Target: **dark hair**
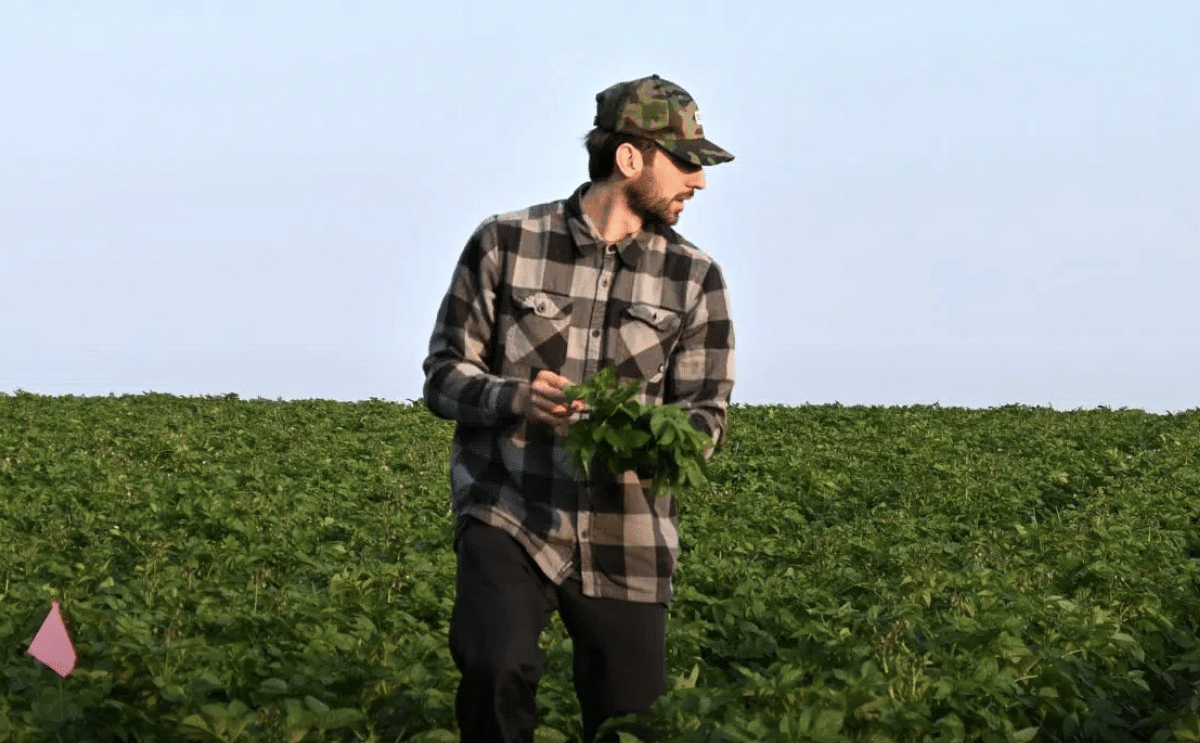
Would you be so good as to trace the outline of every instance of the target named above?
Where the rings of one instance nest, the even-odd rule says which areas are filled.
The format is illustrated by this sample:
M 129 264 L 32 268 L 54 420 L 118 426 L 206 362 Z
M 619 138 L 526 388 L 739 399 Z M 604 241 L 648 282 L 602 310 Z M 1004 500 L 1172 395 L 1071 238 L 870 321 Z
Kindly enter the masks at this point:
M 616 134 L 597 128 L 586 134 L 584 142 L 589 158 L 588 167 L 589 177 L 592 182 L 598 182 L 609 179 L 615 171 L 615 157 L 617 149 L 624 144 L 631 144 L 641 152 L 644 158 L 652 160 L 659 146 L 652 140 L 634 135 Z

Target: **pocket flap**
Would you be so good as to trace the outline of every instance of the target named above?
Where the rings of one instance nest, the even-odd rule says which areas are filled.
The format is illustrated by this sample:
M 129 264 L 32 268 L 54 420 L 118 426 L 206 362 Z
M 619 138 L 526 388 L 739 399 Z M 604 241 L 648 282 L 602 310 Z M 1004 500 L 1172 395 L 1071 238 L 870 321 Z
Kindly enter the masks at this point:
M 567 314 L 571 307 L 571 300 L 565 297 L 549 294 L 545 292 L 514 289 L 513 296 L 515 303 L 519 306 L 531 311 L 540 317 L 553 319 L 561 317 Z
M 661 332 L 669 332 L 677 328 L 680 323 L 680 318 L 678 313 L 651 305 L 641 304 L 631 304 L 626 311 L 628 315 L 651 325 Z

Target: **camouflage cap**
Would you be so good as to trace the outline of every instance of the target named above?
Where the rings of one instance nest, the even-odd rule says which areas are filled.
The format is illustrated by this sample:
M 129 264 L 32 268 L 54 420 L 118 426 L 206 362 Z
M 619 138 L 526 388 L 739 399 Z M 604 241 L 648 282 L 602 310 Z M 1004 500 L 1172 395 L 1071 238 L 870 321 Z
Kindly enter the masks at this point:
M 615 84 L 596 95 L 597 109 L 594 125 L 600 129 L 614 133 L 635 135 L 651 139 L 676 157 L 696 165 L 707 166 L 730 161 L 735 156 L 705 139 L 695 101 L 683 88 L 656 75 Z

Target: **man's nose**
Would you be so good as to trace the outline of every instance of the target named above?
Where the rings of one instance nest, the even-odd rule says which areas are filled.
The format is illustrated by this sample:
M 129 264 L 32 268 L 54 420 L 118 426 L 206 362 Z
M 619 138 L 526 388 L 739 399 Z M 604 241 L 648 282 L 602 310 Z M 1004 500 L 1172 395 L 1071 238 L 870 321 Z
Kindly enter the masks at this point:
M 690 175 L 687 185 L 691 188 L 699 190 L 706 188 L 706 176 L 704 170 L 701 169 Z

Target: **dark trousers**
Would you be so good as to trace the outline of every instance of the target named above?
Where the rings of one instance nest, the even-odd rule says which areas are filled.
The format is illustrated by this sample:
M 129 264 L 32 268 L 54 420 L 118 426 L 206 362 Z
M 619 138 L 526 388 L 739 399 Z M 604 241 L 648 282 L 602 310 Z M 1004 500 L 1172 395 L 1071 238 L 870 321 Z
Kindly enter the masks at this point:
M 471 518 L 458 539 L 456 597 L 450 628 L 451 653 L 462 675 L 455 708 L 464 743 L 512 743 L 532 741 L 536 719 L 536 689 L 545 669 L 546 657 L 539 647 L 539 636 L 557 609 L 572 640 L 574 686 L 582 708 L 585 741 L 590 743 L 603 720 L 648 711 L 653 701 L 666 691 L 665 648 L 666 606 L 583 596 L 578 580 L 568 580 L 557 586 L 547 579 L 518 542 L 502 530 Z

